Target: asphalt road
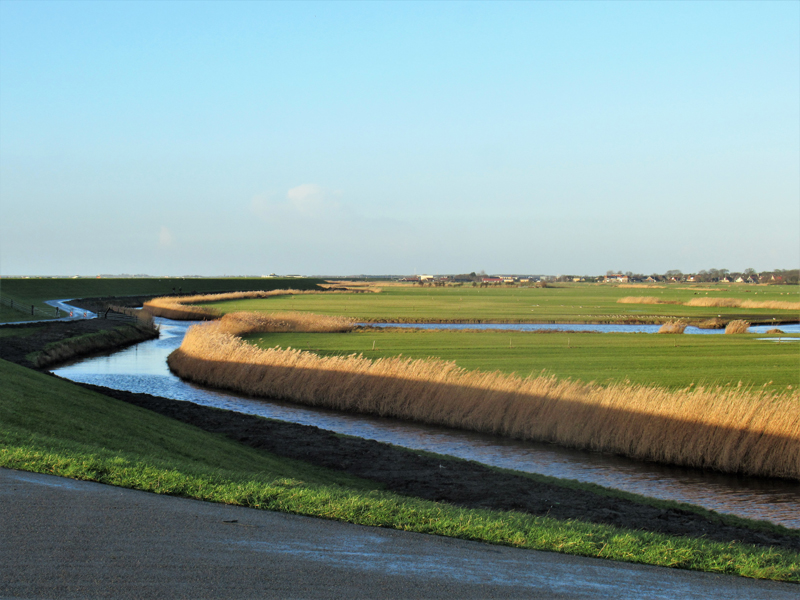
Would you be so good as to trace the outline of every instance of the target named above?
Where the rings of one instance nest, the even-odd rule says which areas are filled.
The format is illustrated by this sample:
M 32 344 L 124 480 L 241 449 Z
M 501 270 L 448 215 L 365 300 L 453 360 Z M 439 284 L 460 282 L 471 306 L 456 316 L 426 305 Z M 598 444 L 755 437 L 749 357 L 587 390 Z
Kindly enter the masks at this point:
M 0 469 L 0 598 L 576 598 L 648 598 L 798 599 L 800 586 L 515 549 L 432 536 L 374 528 L 164 496 L 57 477 Z

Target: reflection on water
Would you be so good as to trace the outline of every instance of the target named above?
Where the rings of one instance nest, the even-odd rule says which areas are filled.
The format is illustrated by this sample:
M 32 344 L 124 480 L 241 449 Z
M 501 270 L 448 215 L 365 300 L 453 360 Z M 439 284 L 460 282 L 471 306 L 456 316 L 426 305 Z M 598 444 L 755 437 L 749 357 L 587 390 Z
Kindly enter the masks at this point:
M 182 400 L 270 418 L 315 426 L 340 433 L 391 443 L 400 446 L 460 457 L 499 467 L 578 480 L 658 498 L 688 502 L 710 509 L 750 518 L 767 520 L 800 530 L 800 484 L 779 480 L 736 477 L 690 469 L 662 466 L 599 453 L 562 449 L 551 445 L 508 440 L 496 437 L 372 417 L 358 416 L 321 409 L 312 409 L 284 402 L 268 401 L 205 389 L 182 381 L 170 373 L 166 365 L 166 356 L 180 345 L 186 330 L 190 324 L 160 319 L 161 339 L 145 342 L 110 355 L 91 358 L 54 370 L 57 375 L 77 381 Z
M 661 326 L 648 324 L 594 324 L 588 323 L 574 324 L 499 323 L 489 324 L 485 323 L 477 324 L 451 323 L 361 323 L 359 325 L 386 328 L 444 329 L 463 330 L 498 330 L 535 331 L 548 330 L 609 333 L 657 333 Z M 683 334 L 725 334 L 725 329 L 702 329 L 692 326 L 687 326 Z M 800 323 L 781 324 L 779 327 L 783 333 L 800 333 Z M 772 325 L 751 326 L 748 330 L 749 333 L 764 333 L 776 327 Z

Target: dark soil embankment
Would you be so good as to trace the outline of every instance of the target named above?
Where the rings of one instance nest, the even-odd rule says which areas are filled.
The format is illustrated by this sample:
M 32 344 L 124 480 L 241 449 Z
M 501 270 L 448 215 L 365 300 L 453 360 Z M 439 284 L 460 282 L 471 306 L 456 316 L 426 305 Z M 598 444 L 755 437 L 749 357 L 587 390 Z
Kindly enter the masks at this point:
M 91 298 L 87 298 L 71 300 L 69 304 L 85 310 L 89 310 L 96 313 L 106 310 L 110 305 L 131 308 L 139 308 L 143 306 L 144 302 L 151 300 L 157 297 L 174 296 L 183 296 L 193 292 L 185 293 L 130 296 L 115 296 Z
M 19 336 L 9 335 L 0 338 L 0 358 L 31 368 L 44 368 L 49 365 L 100 352 L 112 350 L 157 337 L 157 331 L 139 324 L 131 323 L 122 324 L 118 321 L 102 319 L 88 319 L 90 320 L 58 321 L 3 326 L 3 329 L 13 329 L 21 331 Z
M 389 490 L 401 494 L 473 508 L 519 511 L 561 519 L 573 519 L 674 535 L 700 537 L 726 542 L 735 541 L 800 551 L 800 534 L 784 534 L 766 525 L 762 531 L 721 523 L 719 519 L 676 508 L 663 508 L 601 493 L 541 481 L 522 475 L 499 471 L 477 463 L 429 455 L 370 440 L 342 436 L 316 427 L 283 422 L 197 405 L 187 402 L 87 385 L 83 386 L 98 392 L 198 427 L 207 431 L 222 434 L 243 444 L 279 455 L 346 472 L 382 483 Z M 9 326 L 20 329 L 20 336 L 0 337 L 0 358 L 29 367 L 33 366 L 27 357 L 62 339 L 113 329 L 117 323 L 98 319 L 94 320 Z
M 525 476 L 502 472 L 477 463 L 455 459 L 445 459 L 375 441 L 338 435 L 316 427 L 276 421 L 187 402 L 87 385 L 85 387 L 214 433 L 219 433 L 251 447 L 380 482 L 389 490 L 401 494 L 473 508 L 519 511 L 561 519 L 574 519 L 674 535 L 700 537 L 727 542 L 733 541 L 777 547 L 800 551 L 800 537 L 727 525 L 693 512 L 674 508 L 661 508 L 624 499 L 539 481 Z

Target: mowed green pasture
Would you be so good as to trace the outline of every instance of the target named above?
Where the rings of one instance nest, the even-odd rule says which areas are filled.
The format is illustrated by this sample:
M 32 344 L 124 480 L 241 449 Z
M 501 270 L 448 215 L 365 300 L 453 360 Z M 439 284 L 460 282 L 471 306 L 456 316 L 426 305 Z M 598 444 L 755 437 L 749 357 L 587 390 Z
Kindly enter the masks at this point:
M 22 321 L 34 318 L 42 319 L 42 315 L 30 316 L 30 304 L 49 313 L 54 313 L 54 309 L 43 302 L 47 300 L 120 296 L 165 295 L 180 291 L 184 294 L 283 289 L 315 289 L 322 280 L 314 279 L 276 278 L 119 278 L 94 279 L 85 278 L 71 279 L 43 278 L 0 278 L 0 293 L 26 305 L 26 312 L 14 310 L 6 306 L 0 307 L 0 322 Z
M 594 284 L 567 284 L 560 287 L 546 288 L 498 286 L 485 288 L 455 287 L 386 286 L 378 293 L 302 295 L 222 302 L 205 304 L 225 312 L 246 311 L 278 311 L 297 310 L 329 315 L 342 315 L 366 322 L 432 322 L 441 321 L 474 322 L 558 322 L 564 323 L 637 321 L 660 322 L 675 318 L 686 318 L 695 321 L 721 316 L 726 319 L 746 319 L 752 322 L 800 321 L 800 311 L 789 310 L 693 307 L 671 304 L 621 304 L 616 301 L 627 296 L 656 296 L 667 301 L 685 302 L 698 297 L 734 298 L 761 301 L 800 301 L 800 290 L 797 286 L 685 285 L 627 288 Z
M 796 582 L 800 581 L 800 555 L 794 552 L 735 543 L 714 542 L 701 538 L 676 537 L 572 520 L 564 521 L 521 513 L 466 509 L 386 492 L 376 483 L 249 448 L 225 438 L 78 387 L 73 384 L 0 360 L 0 377 L 4 383 L 0 401 L 0 466 L 110 484 L 152 492 L 342 521 L 576 555 Z M 785 529 L 718 515 L 717 519 L 760 530 L 771 529 L 787 534 Z M 607 491 L 633 500 L 636 495 Z M 568 481 L 567 486 L 592 487 Z M 683 509 L 702 511 L 682 504 Z
M 463 368 L 519 374 L 523 377 L 542 373 L 603 384 L 626 381 L 675 389 L 694 385 L 743 385 L 774 390 L 783 390 L 800 385 L 800 341 L 779 343 L 757 339 L 771 336 L 751 334 L 739 335 L 685 335 L 589 333 L 548 333 L 483 331 L 383 330 L 378 328 L 347 333 L 326 334 L 290 333 L 249 335 L 244 339 L 261 347 L 292 347 L 328 356 L 361 354 L 369 358 L 396 356 L 419 358 L 435 357 L 454 361 Z

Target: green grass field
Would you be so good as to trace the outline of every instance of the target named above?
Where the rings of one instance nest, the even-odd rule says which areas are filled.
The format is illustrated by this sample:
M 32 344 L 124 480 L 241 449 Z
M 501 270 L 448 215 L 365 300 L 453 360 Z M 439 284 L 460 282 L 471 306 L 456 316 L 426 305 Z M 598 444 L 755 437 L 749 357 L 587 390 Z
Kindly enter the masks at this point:
M 454 361 L 463 368 L 516 373 L 522 376 L 537 375 L 544 371 L 557 377 L 594 381 L 601 384 L 627 381 L 673 388 L 709 384 L 739 384 L 776 390 L 800 386 L 800 342 L 777 343 L 757 339 L 771 336 L 755 335 L 683 335 L 580 333 L 547 333 L 480 331 L 385 330 L 374 329 L 330 334 L 287 333 L 246 335 L 248 341 L 262 347 L 291 347 L 326 355 L 362 354 L 369 358 L 401 355 L 413 358 L 437 357 Z
M 765 309 L 691 307 L 671 304 L 619 304 L 616 300 L 628 296 L 656 296 L 665 300 L 683 302 L 700 297 L 732 298 L 761 301 L 800 301 L 800 290 L 797 286 L 683 285 L 649 288 L 628 288 L 591 284 L 561 284 L 558 288 L 504 287 L 473 288 L 468 286 L 437 288 L 413 286 L 385 286 L 381 293 L 309 295 L 233 301 L 205 304 L 226 312 L 243 311 L 281 311 L 294 310 L 347 316 L 362 321 L 380 322 L 385 321 L 416 322 L 435 321 L 483 322 L 612 322 L 638 320 L 645 322 L 659 322 L 672 318 L 700 320 L 721 316 L 727 320 L 742 318 L 757 322 L 771 322 L 772 318 L 791 321 L 800 321 L 800 311 Z
M 562 521 L 519 513 L 464 509 L 384 492 L 371 482 L 250 449 L 223 438 L 48 376 L 0 360 L 0 377 L 4 383 L 0 397 L 0 466 L 89 480 L 154 492 L 265 509 L 521 547 L 675 567 L 789 581 L 800 581 L 800 554 L 739 544 L 712 543 L 703 539 L 667 536 L 575 521 Z
M 0 305 L 0 323 L 19 322 L 33 320 L 38 320 L 43 319 L 41 315 L 32 316 L 29 310 L 21 311 L 23 310 L 13 309 L 4 305 Z M 52 308 L 49 309 L 54 312 Z
M 0 322 L 10 322 L 44 318 L 40 315 L 30 316 L 30 304 L 51 314 L 55 311 L 43 301 L 57 299 L 170 294 L 179 290 L 187 294 L 194 292 L 205 293 L 228 291 L 242 291 L 284 289 L 314 289 L 321 280 L 312 279 L 262 278 L 145 278 L 95 279 L 83 278 L 75 279 L 53 278 L 2 278 L 0 282 L 0 294 L 26 306 L 26 311 L 18 311 L 5 306 L 0 307 Z

